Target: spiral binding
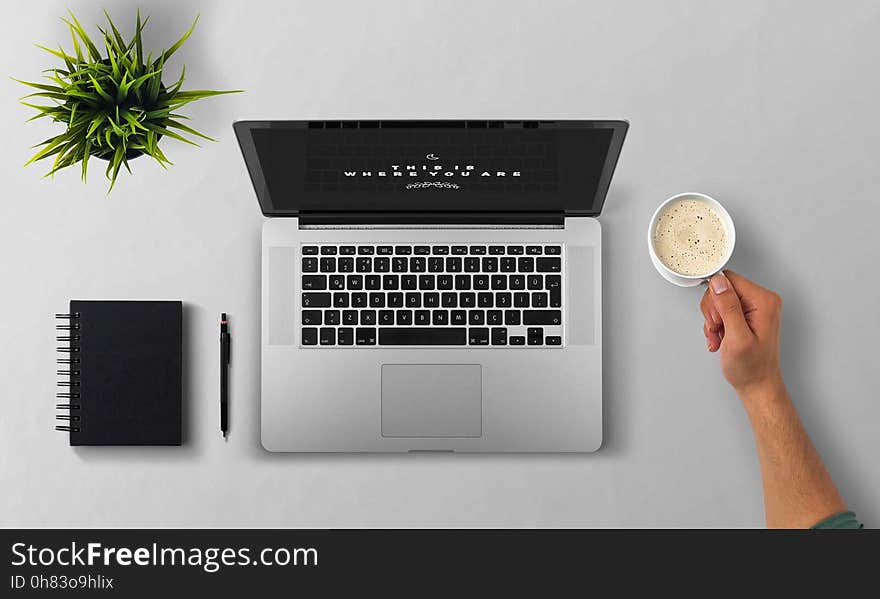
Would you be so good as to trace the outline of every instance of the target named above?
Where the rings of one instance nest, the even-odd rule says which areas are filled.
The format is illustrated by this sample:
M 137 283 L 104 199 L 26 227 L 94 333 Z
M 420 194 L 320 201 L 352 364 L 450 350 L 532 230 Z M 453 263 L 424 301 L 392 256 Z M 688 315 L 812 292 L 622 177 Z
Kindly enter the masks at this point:
M 81 349 L 76 345 L 81 339 L 79 333 L 74 332 L 80 330 L 80 322 L 74 322 L 80 318 L 80 313 L 55 313 L 55 319 L 67 321 L 66 323 L 56 323 L 56 330 L 68 333 L 56 336 L 56 341 L 60 343 L 67 343 L 67 346 L 57 346 L 56 351 L 60 354 L 56 360 L 57 364 L 68 367 L 56 370 L 56 375 L 67 379 L 57 381 L 58 387 L 64 389 L 56 392 L 56 398 L 69 400 L 67 403 L 57 403 L 55 408 L 64 412 L 56 415 L 56 420 L 67 422 L 71 424 L 56 425 L 54 430 L 71 433 L 79 432 L 80 415 L 72 412 L 81 410 L 82 406 L 79 402 L 80 394 L 76 389 L 80 388 L 81 359 L 78 355 Z

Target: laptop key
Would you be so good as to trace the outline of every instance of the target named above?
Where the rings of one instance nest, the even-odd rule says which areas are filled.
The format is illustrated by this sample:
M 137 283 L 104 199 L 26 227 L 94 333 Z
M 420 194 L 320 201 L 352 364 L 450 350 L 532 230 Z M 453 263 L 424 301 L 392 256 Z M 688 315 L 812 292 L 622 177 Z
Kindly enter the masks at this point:
M 498 271 L 498 259 L 494 257 L 486 257 L 482 259 L 482 271 L 487 272 L 493 273 Z
M 426 308 L 435 308 L 439 307 L 440 302 L 440 298 L 439 293 L 434 292 L 424 293 L 423 299 L 423 303 Z
M 527 328 L 527 339 L 528 345 L 543 345 L 543 328 Z
M 462 259 L 459 257 L 450 257 L 446 259 L 446 272 L 456 273 L 461 272 L 463 268 L 462 263 Z
M 529 245 L 531 246 L 526 246 L 526 254 L 531 255 L 538 255 L 542 254 L 542 247 L 540 246 L 535 246 Z
M 317 345 L 318 341 L 318 329 L 309 327 L 310 328 L 303 328 L 301 332 L 301 340 L 303 345 Z
M 504 314 L 505 316 L 505 324 L 508 326 L 517 326 L 521 324 L 521 312 L 518 310 L 506 310 Z
M 468 341 L 470 345 L 489 345 L 489 328 L 470 328 L 468 331 Z
M 326 310 L 324 314 L 324 323 L 328 325 L 340 325 L 340 310 Z
M 322 246 L 320 249 L 320 254 L 323 255 L 336 255 L 337 253 L 337 248 L 334 246 Z
M 411 308 L 417 308 L 421 307 L 421 294 L 417 293 L 405 293 L 405 303 L 406 307 Z
M 358 311 L 354 310 L 344 310 L 342 313 L 342 324 L 347 325 L 358 325 Z
M 393 308 L 399 308 L 403 307 L 404 303 L 404 294 L 401 292 L 392 292 L 387 294 L 387 303 L 388 307 Z
M 399 275 L 383 275 L 382 280 L 383 290 L 397 290 L 399 287 Z
M 478 306 L 484 308 L 493 307 L 494 294 L 490 292 L 483 292 L 478 294 L 477 298 L 477 302 Z
M 322 310 L 303 310 L 301 313 L 301 317 L 302 325 L 313 326 L 322 324 Z
M 381 308 L 385 307 L 385 297 L 384 293 L 369 293 L 369 303 L 370 307 L 375 308 Z
M 408 259 L 401 257 L 396 257 L 392 259 L 392 271 L 398 273 L 403 272 L 407 272 L 408 268 Z
M 329 280 L 329 290 L 340 291 L 345 289 L 345 277 L 342 275 L 330 275 Z
M 368 306 L 368 294 L 361 292 L 356 292 L 351 294 L 351 307 L 356 308 L 364 308 Z
M 536 272 L 561 272 L 561 258 L 556 257 L 550 258 L 536 258 Z
M 338 292 L 333 294 L 333 306 L 337 308 L 348 308 L 350 304 L 349 294 L 344 292 Z
M 336 272 L 336 259 L 331 257 L 320 258 L 320 272 Z
M 378 313 L 378 324 L 383 325 L 394 325 L 394 310 L 380 310 Z
M 532 307 L 539 308 L 544 308 L 548 307 L 548 297 L 546 292 L 533 292 L 532 294 L 531 301 Z
M 418 286 L 417 282 L 418 280 L 416 275 L 401 275 L 401 289 L 406 290 L 417 290 Z
M 302 275 L 302 289 L 308 291 L 319 290 L 323 290 L 327 289 L 327 279 L 326 275 Z
M 357 291 L 361 290 L 363 287 L 363 275 L 348 275 L 346 278 L 346 287 L 348 290 Z
M 413 312 L 410 310 L 398 310 L 396 313 L 396 324 L 399 325 L 407 326 L 412 324 L 413 316 Z
M 376 328 L 358 328 L 356 331 L 356 345 L 360 346 L 369 345 L 376 345 Z
M 455 290 L 470 290 L 471 284 L 471 279 L 470 275 L 455 275 Z
M 518 292 L 514 293 L 513 302 L 514 307 L 521 308 L 525 308 L 529 307 L 530 303 L 530 297 L 529 293 L 525 292 Z
M 358 255 L 373 255 L 374 253 L 374 247 L 372 246 L 359 246 L 358 249 Z
M 453 289 L 453 275 L 437 275 L 437 290 L 449 290 Z
M 354 328 L 339 328 L 337 332 L 337 340 L 339 345 L 344 346 L 349 346 L 353 344 L 354 332 Z
M 487 310 L 486 324 L 493 326 L 495 326 L 503 324 L 503 315 L 502 311 L 498 310 Z
M 450 250 L 449 246 L 433 246 L 433 253 L 436 255 L 448 255 Z
M 365 290 L 377 290 L 381 289 L 381 277 L 378 275 L 365 275 Z
M 498 327 L 499 328 L 491 328 L 491 345 L 507 345 L 507 329 Z
M 496 306 L 500 308 L 507 308 L 511 307 L 512 303 L 512 297 L 511 293 L 506 292 L 496 293 L 495 300 Z
M 562 341 L 561 336 L 547 336 L 545 339 L 545 344 L 549 346 L 560 346 Z
M 425 258 L 418 257 L 414 257 L 410 259 L 410 272 L 418 273 L 421 272 L 426 272 L 427 268 Z
M 360 313 L 360 325 L 375 325 L 376 323 L 377 312 L 374 310 L 362 310 Z
M 379 328 L 379 345 L 465 345 L 467 341 L 466 333 L 467 329 L 447 327 L 437 328 L 422 328 L 413 327 L 409 328 Z
M 458 294 L 454 292 L 445 292 L 441 294 L 441 303 L 442 307 L 447 308 L 456 308 L 457 304 Z
M 323 308 L 330 307 L 331 303 L 331 294 L 327 292 L 306 292 L 302 294 L 302 306 L 305 308 Z
M 516 259 L 511 257 L 505 257 L 500 260 L 501 269 L 500 267 L 501 272 L 516 272 Z
M 470 246 L 469 251 L 470 249 L 470 254 L 475 255 L 485 255 L 487 252 L 486 246 Z
M 481 325 L 485 324 L 485 312 L 482 310 L 470 310 L 468 313 L 468 321 L 470 325 Z
M 492 275 L 490 279 L 491 285 L 492 290 L 507 290 L 507 277 L 504 275 Z
M 489 275 L 473 275 L 473 288 L 478 291 L 483 290 L 489 290 Z
M 507 246 L 507 253 L 513 255 L 520 255 L 524 253 L 524 249 L 523 246 Z
M 302 263 L 302 272 L 309 273 L 318 272 L 319 268 L 318 258 L 303 258 Z
M 418 278 L 419 285 L 419 289 L 425 291 L 433 291 L 435 287 L 435 275 L 420 275 Z
M 301 251 L 303 255 L 316 255 L 319 253 L 318 248 L 317 246 L 303 246 Z
M 464 255 L 468 253 L 468 249 L 467 246 L 452 246 L 452 254 L 457 255 Z
M 414 250 L 414 254 L 419 255 L 425 255 L 430 254 L 431 250 L 429 246 L 415 246 Z
M 527 277 L 527 281 L 528 289 L 533 290 L 539 290 L 543 288 L 543 283 L 541 275 L 531 275 Z
M 471 273 L 475 272 L 479 272 L 480 268 L 480 259 L 475 257 L 469 257 L 464 259 L 464 263 L 463 264 L 464 268 L 464 272 L 467 272 Z
M 412 254 L 412 247 L 408 246 L 395 246 L 395 253 L 399 255 L 408 255 Z
M 504 246 L 489 246 L 489 252 L 487 252 L 491 255 L 502 255 L 506 252 Z
M 432 313 L 432 321 L 433 325 L 438 326 L 443 326 L 449 324 L 448 320 L 449 316 L 447 310 L 434 310 Z
M 341 246 L 339 249 L 339 253 L 342 255 L 354 255 L 356 252 L 356 248 L 353 246 Z
M 451 315 L 450 324 L 455 325 L 467 325 L 467 312 L 464 310 L 452 310 Z
M 517 260 L 517 268 L 519 272 L 529 273 L 534 271 L 534 258 L 530 257 L 522 257 Z
M 509 344 L 513 346 L 523 346 L 526 342 L 526 338 L 523 336 L 510 336 L 508 340 Z
M 559 246 L 545 246 L 544 249 L 544 253 L 548 255 L 560 255 L 561 253 L 561 247 Z
M 391 255 L 395 252 L 394 251 L 392 246 L 378 246 L 377 249 L 377 254 L 380 255 Z
M 390 271 L 390 259 L 386 257 L 378 257 L 374 259 L 374 264 L 373 264 L 375 272 L 380 272 L 384 273 Z
M 443 272 L 443 259 L 438 257 L 432 257 L 428 259 L 428 272 Z
M 523 324 L 528 325 L 561 325 L 562 323 L 560 310 L 526 310 L 522 312 Z
M 416 325 L 426 325 L 430 324 L 430 310 L 415 310 L 415 319 L 414 321 Z
M 372 271 L 372 258 L 359 257 L 356 260 L 355 268 L 356 272 L 368 272 Z
M 336 334 L 334 328 L 321 328 L 319 338 L 320 345 L 335 345 L 336 339 Z
M 464 292 L 459 294 L 459 299 L 460 307 L 465 308 L 472 308 L 476 306 L 476 294 L 472 292 Z
M 509 288 L 512 290 L 525 290 L 525 276 L 521 275 L 509 275 Z

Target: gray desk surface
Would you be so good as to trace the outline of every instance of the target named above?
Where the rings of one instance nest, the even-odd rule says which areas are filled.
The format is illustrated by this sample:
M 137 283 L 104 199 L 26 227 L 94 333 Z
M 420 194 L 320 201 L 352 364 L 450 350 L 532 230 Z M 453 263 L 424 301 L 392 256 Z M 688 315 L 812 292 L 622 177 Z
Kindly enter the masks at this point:
M 164 149 L 176 165 L 166 172 L 144 158 L 136 161 L 109 198 L 98 168 L 85 186 L 73 170 L 42 181 L 42 166 L 22 168 L 30 146 L 56 130 L 50 124 L 22 122 L 31 112 L 15 103 L 23 88 L 2 78 L 0 260 L 2 326 L 0 416 L 0 525 L 136 526 L 761 526 L 763 519 L 759 472 L 747 419 L 704 346 L 697 291 L 672 288 L 653 271 L 645 250 L 645 227 L 656 204 L 676 191 L 704 190 L 724 202 L 737 222 L 739 240 L 732 266 L 783 294 L 783 368 L 801 415 L 849 503 L 870 524 L 880 524 L 880 496 L 876 345 L 880 338 L 877 227 L 880 217 L 877 176 L 880 6 L 868 1 L 832 6 L 821 2 L 348 2 L 156 2 L 147 36 L 151 45 L 169 44 L 199 11 L 199 28 L 172 65 L 188 64 L 189 88 L 246 88 L 247 94 L 205 101 L 187 110 L 197 127 L 220 139 L 200 150 L 171 141 Z M 632 125 L 602 218 L 605 236 L 606 445 L 599 453 L 583 456 L 307 456 L 267 454 L 259 445 L 259 239 L 262 220 L 230 124 L 237 117 L 623 117 Z M 71 449 L 53 428 L 54 351 L 52 314 L 73 298 L 172 298 L 186 301 L 186 447 L 171 449 Z M 59 18 L 70 2 L 14 2 L 4 8 L 13 17 L 0 40 L 1 73 L 32 79 L 53 61 L 31 43 L 70 43 Z M 223 310 L 235 319 L 231 439 L 224 445 L 217 426 L 217 317 Z M 98 6 L 77 8 L 80 21 L 94 25 L 101 18 Z M 113 13 L 129 32 L 134 8 L 117 7 Z

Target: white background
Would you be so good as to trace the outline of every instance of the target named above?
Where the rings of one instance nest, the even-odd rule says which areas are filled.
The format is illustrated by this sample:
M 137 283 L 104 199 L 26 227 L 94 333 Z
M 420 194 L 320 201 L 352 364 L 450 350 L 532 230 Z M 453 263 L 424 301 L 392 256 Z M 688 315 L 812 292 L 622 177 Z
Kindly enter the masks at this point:
M 201 13 L 197 31 L 169 65 L 169 80 L 186 62 L 189 88 L 245 88 L 246 94 L 211 99 L 186 107 L 194 125 L 220 140 L 199 149 L 163 139 L 163 148 L 175 165 L 167 171 L 141 157 L 109 197 L 98 167 L 83 185 L 74 169 L 44 181 L 45 164 L 22 168 L 32 145 L 58 131 L 51 123 L 23 123 L 32 112 L 16 102 L 26 89 L 6 78 L 1 80 L 0 323 L 0 523 L 11 526 L 761 526 L 763 522 L 759 472 L 747 420 L 704 345 L 698 290 L 673 289 L 652 270 L 645 247 L 646 226 L 656 204 L 676 192 L 699 189 L 726 204 L 739 228 L 733 268 L 779 291 L 784 298 L 783 357 L 785 375 L 801 415 L 848 502 L 868 524 L 880 523 L 880 496 L 876 342 L 880 336 L 877 260 L 878 185 L 880 5 L 867 2 L 545 2 L 192 2 L 144 0 L 140 7 L 152 16 L 145 38 L 157 50 L 170 44 Z M 628 118 L 632 126 L 601 218 L 605 236 L 605 445 L 599 453 L 580 456 L 469 455 L 309 456 L 267 454 L 259 444 L 259 241 L 262 218 L 231 129 L 233 119 L 241 117 L 462 118 Z M 168 298 L 186 301 L 185 384 L 186 445 L 181 448 L 69 448 L 64 434 L 54 432 L 54 311 L 63 311 L 69 298 Z M 5 27 L 0 42 L 0 73 L 30 80 L 57 61 L 31 44 L 71 45 L 60 18 L 69 4 L 92 32 L 106 4 L 126 34 L 133 30 L 135 2 L 4 1 Z M 232 431 L 228 443 L 221 442 L 217 422 L 217 319 L 223 310 L 234 320 Z

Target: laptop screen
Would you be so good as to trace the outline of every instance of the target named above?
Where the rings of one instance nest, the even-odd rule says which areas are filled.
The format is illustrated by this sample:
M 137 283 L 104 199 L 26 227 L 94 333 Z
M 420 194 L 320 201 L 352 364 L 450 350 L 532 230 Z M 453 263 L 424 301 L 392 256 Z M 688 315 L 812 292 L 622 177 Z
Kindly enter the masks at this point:
M 278 216 L 312 212 L 559 212 L 570 214 L 597 215 L 601 210 L 628 124 L 621 121 L 236 121 L 235 130 L 264 214 Z

